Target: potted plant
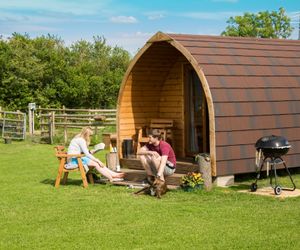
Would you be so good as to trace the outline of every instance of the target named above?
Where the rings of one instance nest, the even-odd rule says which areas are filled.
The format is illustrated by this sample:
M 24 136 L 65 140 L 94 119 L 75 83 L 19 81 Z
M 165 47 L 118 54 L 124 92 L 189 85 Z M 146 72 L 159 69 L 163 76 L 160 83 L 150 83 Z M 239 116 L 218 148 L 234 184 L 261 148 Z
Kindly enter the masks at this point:
M 188 191 L 192 191 L 195 189 L 202 189 L 203 187 L 204 180 L 203 179 L 201 173 L 190 172 L 188 173 L 182 177 L 181 182 L 181 186 L 183 190 Z

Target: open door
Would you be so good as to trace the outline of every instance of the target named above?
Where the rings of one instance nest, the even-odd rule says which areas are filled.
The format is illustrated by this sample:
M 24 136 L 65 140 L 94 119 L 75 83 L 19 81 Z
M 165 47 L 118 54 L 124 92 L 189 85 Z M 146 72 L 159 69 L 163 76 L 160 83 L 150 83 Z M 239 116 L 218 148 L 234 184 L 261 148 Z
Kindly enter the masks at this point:
M 207 106 L 205 97 L 203 89 L 199 78 L 194 69 L 190 65 L 186 65 L 184 70 L 185 88 L 184 86 L 185 92 L 184 96 L 185 98 L 185 152 L 186 156 L 193 156 L 201 152 L 207 152 L 208 148 L 207 131 Z

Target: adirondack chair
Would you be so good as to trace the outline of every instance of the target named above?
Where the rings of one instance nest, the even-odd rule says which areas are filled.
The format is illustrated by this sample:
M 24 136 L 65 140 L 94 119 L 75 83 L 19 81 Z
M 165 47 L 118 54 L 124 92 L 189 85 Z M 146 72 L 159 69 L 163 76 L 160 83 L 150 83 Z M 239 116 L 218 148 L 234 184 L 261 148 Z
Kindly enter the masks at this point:
M 59 165 L 57 177 L 55 183 L 55 187 L 58 188 L 60 184 L 62 175 L 64 173 L 63 179 L 61 183 L 66 184 L 69 172 L 80 172 L 83 183 L 85 189 L 88 185 L 88 181 L 87 183 L 86 175 L 83 164 L 81 158 L 81 157 L 85 155 L 81 154 L 67 154 L 67 152 L 65 152 L 65 147 L 63 146 L 56 146 L 55 148 L 54 146 L 56 156 L 59 161 Z M 73 169 L 66 169 L 65 166 L 67 163 L 68 158 L 72 158 L 70 157 L 76 157 L 78 161 L 78 167 Z M 88 172 L 87 175 L 89 180 L 91 184 L 94 184 L 92 173 Z

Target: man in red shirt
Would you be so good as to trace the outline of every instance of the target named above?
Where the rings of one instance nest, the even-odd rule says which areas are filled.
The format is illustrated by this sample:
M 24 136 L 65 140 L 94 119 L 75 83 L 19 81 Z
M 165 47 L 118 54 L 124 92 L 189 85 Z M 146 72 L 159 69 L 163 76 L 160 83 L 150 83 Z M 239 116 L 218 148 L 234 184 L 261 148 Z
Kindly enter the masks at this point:
M 161 132 L 157 129 L 152 129 L 149 134 L 149 142 L 140 149 L 137 153 L 140 157 L 141 162 L 149 177 L 150 176 L 155 176 L 160 179 L 164 181 L 164 176 L 172 175 L 175 171 L 176 165 L 176 157 L 174 151 L 170 145 L 166 142 L 161 140 Z

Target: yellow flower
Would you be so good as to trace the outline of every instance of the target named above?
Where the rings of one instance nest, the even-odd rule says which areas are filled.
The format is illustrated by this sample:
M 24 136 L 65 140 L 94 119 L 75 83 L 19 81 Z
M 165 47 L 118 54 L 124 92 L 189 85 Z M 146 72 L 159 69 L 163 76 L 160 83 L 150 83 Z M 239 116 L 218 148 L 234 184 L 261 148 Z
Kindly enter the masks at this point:
M 181 182 L 183 186 L 186 186 L 195 187 L 195 186 L 203 183 L 203 178 L 201 177 L 201 173 L 190 172 L 188 173 L 184 176 L 183 175 L 182 180 Z

